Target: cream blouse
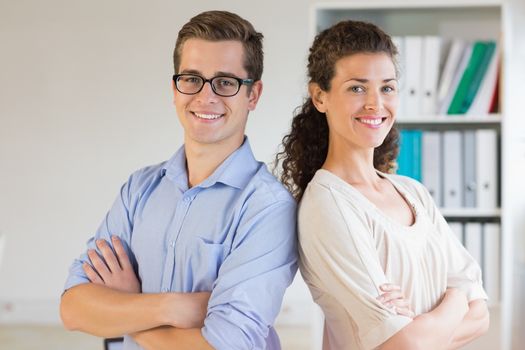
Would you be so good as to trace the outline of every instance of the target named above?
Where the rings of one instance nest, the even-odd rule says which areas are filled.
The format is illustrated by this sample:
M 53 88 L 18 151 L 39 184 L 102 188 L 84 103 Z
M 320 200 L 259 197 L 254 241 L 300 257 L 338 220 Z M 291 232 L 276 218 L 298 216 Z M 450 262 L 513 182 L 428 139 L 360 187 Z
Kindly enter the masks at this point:
M 459 288 L 465 292 L 469 301 L 487 298 L 482 286 L 480 268 L 452 232 L 436 207 L 429 193 L 420 183 L 407 177 L 377 173 L 390 182 L 411 206 L 415 215 L 415 221 L 412 226 L 403 226 L 386 216 L 358 190 L 329 171 L 319 169 L 307 188 L 300 204 L 298 217 L 300 265 L 302 275 L 309 287 L 314 300 L 323 310 L 325 317 L 323 349 L 373 349 L 380 345 L 409 323 L 412 319 L 397 314 L 376 300 L 381 293 L 379 286 L 385 283 L 392 283 L 400 286 L 416 315 L 430 311 L 438 305 L 447 287 Z

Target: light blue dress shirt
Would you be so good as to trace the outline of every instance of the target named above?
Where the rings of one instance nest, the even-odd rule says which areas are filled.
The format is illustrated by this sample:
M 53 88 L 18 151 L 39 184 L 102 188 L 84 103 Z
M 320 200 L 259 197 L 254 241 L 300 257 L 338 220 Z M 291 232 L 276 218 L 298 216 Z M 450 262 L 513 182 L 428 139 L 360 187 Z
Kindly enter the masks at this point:
M 290 194 L 269 172 L 264 164 L 255 160 L 247 138 L 243 145 L 228 157 L 213 174 L 199 185 L 189 188 L 184 147 L 180 148 L 171 159 L 158 165 L 147 167 L 133 173 L 121 189 L 120 193 L 95 235 L 87 244 L 89 249 L 96 249 L 95 239 L 104 239 L 110 243 L 110 235 L 119 235 L 141 280 L 143 293 L 212 291 L 202 334 L 215 349 L 280 349 L 279 339 L 272 325 L 280 309 L 284 292 L 291 282 L 297 270 L 296 235 L 296 204 Z M 71 265 L 65 289 L 90 281 L 82 270 L 82 263 L 90 260 L 85 253 Z M 142 349 L 127 335 L 124 342 L 124 349 Z

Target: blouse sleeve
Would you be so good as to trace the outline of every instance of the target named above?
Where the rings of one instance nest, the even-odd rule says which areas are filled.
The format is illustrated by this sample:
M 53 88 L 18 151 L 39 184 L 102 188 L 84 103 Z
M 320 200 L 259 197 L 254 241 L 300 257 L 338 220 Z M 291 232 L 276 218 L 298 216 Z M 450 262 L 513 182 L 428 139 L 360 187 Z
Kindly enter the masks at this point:
M 298 220 L 299 229 L 300 259 L 301 272 L 311 291 L 314 298 L 324 311 L 343 308 L 355 324 L 361 342 L 364 348 L 374 348 L 381 344 L 411 322 L 410 318 L 398 315 L 376 300 L 381 293 L 379 286 L 388 282 L 381 266 L 370 228 L 366 221 L 366 217 L 341 193 L 317 184 L 310 184 L 301 203 Z M 320 298 L 328 294 L 331 298 Z
M 429 192 L 420 184 L 418 184 L 418 193 L 427 209 L 431 220 L 436 227 L 443 240 L 444 248 L 447 253 L 447 287 L 460 289 L 465 292 L 469 302 L 478 299 L 488 299 L 482 285 L 482 276 L 480 267 L 473 257 L 469 253 L 453 232 L 435 204 Z

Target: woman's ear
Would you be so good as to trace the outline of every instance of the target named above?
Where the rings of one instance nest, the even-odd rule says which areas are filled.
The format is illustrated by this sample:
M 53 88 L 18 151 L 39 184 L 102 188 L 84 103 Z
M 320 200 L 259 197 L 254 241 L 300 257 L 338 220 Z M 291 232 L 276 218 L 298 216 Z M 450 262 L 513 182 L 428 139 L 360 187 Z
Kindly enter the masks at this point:
M 309 94 L 315 107 L 318 111 L 322 113 L 326 113 L 327 108 L 326 103 L 326 92 L 322 90 L 318 84 L 316 83 L 309 83 L 308 90 L 309 90 Z

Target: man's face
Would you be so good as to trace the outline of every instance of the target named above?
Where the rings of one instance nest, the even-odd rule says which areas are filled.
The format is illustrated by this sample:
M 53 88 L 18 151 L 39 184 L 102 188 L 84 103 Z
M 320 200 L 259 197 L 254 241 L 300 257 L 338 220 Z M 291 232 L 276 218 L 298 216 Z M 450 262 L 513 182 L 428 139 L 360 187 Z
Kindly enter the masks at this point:
M 236 95 L 229 97 L 221 97 L 214 93 L 209 83 L 205 83 L 201 91 L 193 95 L 187 95 L 179 92 L 173 84 L 174 100 L 179 120 L 184 129 L 186 146 L 197 145 L 212 145 L 237 148 L 242 144 L 248 112 L 255 108 L 262 89 L 262 83 L 258 80 L 251 88 L 242 84 L 239 91 Z M 249 78 L 243 66 L 244 52 L 242 44 L 237 41 L 221 41 L 215 42 L 199 39 L 189 39 L 182 45 L 179 74 L 189 73 L 198 75 L 208 79 L 218 76 L 229 76 L 245 79 Z

